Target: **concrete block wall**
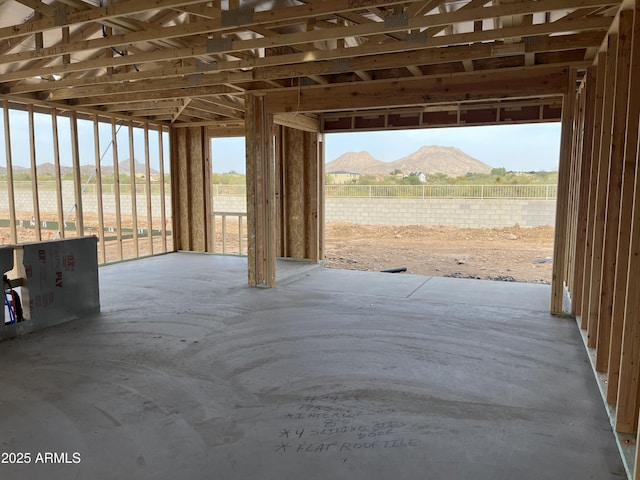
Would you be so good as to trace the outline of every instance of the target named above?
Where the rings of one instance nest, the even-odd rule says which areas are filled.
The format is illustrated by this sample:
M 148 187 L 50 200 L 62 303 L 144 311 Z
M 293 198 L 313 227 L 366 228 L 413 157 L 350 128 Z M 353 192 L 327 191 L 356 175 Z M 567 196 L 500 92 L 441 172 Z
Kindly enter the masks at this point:
M 513 226 L 517 223 L 523 227 L 532 227 L 548 225 L 553 226 L 555 222 L 555 200 L 487 199 L 435 199 L 353 198 L 327 198 L 325 214 L 328 222 L 345 222 L 361 224 L 388 225 L 456 226 L 463 228 L 489 228 Z
M 551 226 L 555 224 L 556 200 L 492 199 L 417 199 L 395 198 L 326 198 L 325 214 L 327 222 L 345 222 L 358 224 L 391 225 L 455 226 L 466 228 L 491 228 L 512 226 L 518 223 L 521 227 Z M 246 202 L 244 197 L 221 196 L 213 198 L 215 212 L 246 212 Z
M 57 213 L 57 199 L 55 190 L 39 190 L 38 199 L 41 213 Z M 33 198 L 31 190 L 15 190 L 14 195 L 16 212 L 33 212 Z M 62 189 L 63 207 L 65 215 L 69 212 L 75 203 L 75 197 L 72 182 L 65 182 Z M 97 213 L 98 209 L 97 195 L 93 192 L 84 192 L 82 196 L 83 210 L 88 213 Z M 104 193 L 103 198 L 103 211 L 105 215 L 115 215 L 116 211 L 115 195 L 111 193 Z M 130 194 L 120 194 L 121 215 L 130 215 L 132 210 L 132 199 Z M 146 217 L 146 195 L 137 193 L 136 198 L 137 213 L 139 217 Z M 161 197 L 157 194 L 151 194 L 152 214 L 160 217 L 161 209 Z M 7 211 L 9 207 L 7 190 L 0 189 L 0 210 Z M 169 214 L 171 203 L 171 195 L 166 195 L 167 214 Z
M 215 196 L 213 199 L 213 212 L 241 212 L 246 213 L 246 197 L 242 196 Z
M 555 224 L 555 200 L 497 199 L 418 199 L 396 198 L 326 198 L 325 214 L 327 222 L 346 222 L 359 224 L 390 225 L 456 226 L 464 228 L 488 228 L 512 226 L 517 223 L 523 227 L 531 227 Z M 246 199 L 242 196 L 214 196 L 212 209 L 216 212 L 246 212 Z M 39 197 L 41 213 L 56 213 L 56 191 L 40 190 Z M 15 193 L 16 210 L 29 212 L 33 209 L 31 191 L 18 189 Z M 85 212 L 97 213 L 97 196 L 93 193 L 84 193 L 83 198 L 83 208 Z M 72 184 L 63 187 L 63 198 L 65 214 L 74 205 L 74 198 Z M 103 199 L 103 209 L 105 216 L 115 214 L 115 198 L 113 194 L 104 194 Z M 137 195 L 136 199 L 138 214 L 141 219 L 146 217 L 146 199 L 144 195 Z M 124 193 L 121 197 L 121 210 L 123 215 L 129 215 L 131 211 L 131 196 Z M 160 195 L 152 194 L 152 212 L 155 217 L 160 215 Z M 8 210 L 8 197 L 6 191 L 0 191 L 0 210 Z M 167 194 L 166 199 L 167 208 L 170 209 L 171 199 Z

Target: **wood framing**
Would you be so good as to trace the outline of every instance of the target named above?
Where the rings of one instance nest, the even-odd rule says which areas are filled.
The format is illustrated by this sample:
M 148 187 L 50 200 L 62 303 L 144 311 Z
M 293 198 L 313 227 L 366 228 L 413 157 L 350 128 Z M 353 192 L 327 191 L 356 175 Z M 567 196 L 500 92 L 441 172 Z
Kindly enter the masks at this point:
M 181 250 L 208 252 L 213 251 L 212 236 L 212 208 L 210 200 L 211 168 L 211 159 L 209 142 L 205 127 L 171 128 L 171 170 L 178 181 L 172 185 L 174 248 Z
M 250 286 L 272 287 L 276 286 L 276 231 L 277 227 L 275 189 L 275 164 L 273 144 L 273 117 L 267 111 L 266 99 L 264 95 L 248 94 L 245 98 L 247 130 L 246 138 L 247 209 L 248 253 L 248 282 Z
M 97 116 L 93 116 L 94 148 L 94 155 L 96 170 L 95 169 L 96 181 L 96 193 L 98 220 L 98 232 L 97 230 L 98 240 L 99 257 L 101 263 L 106 263 L 106 251 L 104 237 L 104 219 L 103 202 L 102 179 L 102 173 L 100 141 L 99 126 Z
M 133 228 L 132 229 L 134 256 L 139 257 L 139 246 L 138 235 L 139 231 L 137 227 L 138 223 L 137 204 L 136 177 L 136 163 L 135 154 L 134 135 L 133 124 L 130 120 L 128 123 L 128 137 L 129 155 L 128 160 L 131 204 L 131 215 Z
M 319 178 L 321 169 L 319 155 L 318 134 L 289 127 L 276 126 L 276 169 L 277 173 L 276 188 L 278 194 L 278 255 L 284 257 L 309 259 L 313 263 L 319 262 L 320 237 L 319 218 L 320 186 Z
M 619 367 L 619 376 L 617 380 L 617 403 L 615 425 L 619 432 L 634 433 L 637 429 L 638 423 L 640 376 L 640 283 L 637 273 L 640 266 L 640 192 L 638 180 L 640 170 L 631 165 L 630 168 L 635 168 L 635 176 L 631 224 L 621 229 L 621 236 L 630 227 L 630 236 L 629 253 L 621 267 L 625 266 L 627 278 L 624 302 L 617 295 L 615 309 L 624 307 L 623 334 L 621 341 L 621 353 Z M 640 43 L 640 8 L 636 4 L 634 23 L 634 36 L 633 40 L 631 80 L 637 80 L 640 73 L 638 66 L 638 57 L 640 53 L 637 47 Z M 637 163 L 640 152 L 636 125 L 636 133 L 628 136 L 625 150 L 625 168 L 630 164 Z M 635 116 L 631 124 L 637 124 L 637 118 L 640 114 L 640 105 L 637 92 L 633 91 L 629 100 L 628 118 Z M 627 192 L 623 192 L 623 210 L 625 202 Z M 627 171 L 622 178 L 627 181 Z M 616 294 L 619 286 L 622 290 L 624 285 L 617 285 Z
M 7 170 L 8 196 L 10 221 L 11 227 L 11 237 L 10 241 L 16 243 L 18 242 L 16 217 L 15 210 L 15 198 L 13 178 L 13 168 L 11 144 L 11 140 L 10 117 L 9 113 L 8 102 L 4 99 L 3 104 L 4 134 L 5 140 L 5 154 Z M 61 196 L 58 196 L 61 200 Z
M 607 371 L 611 343 L 619 343 L 618 339 L 621 335 L 622 325 L 618 325 L 618 330 L 614 331 L 612 322 L 613 294 L 615 278 L 617 250 L 622 174 L 624 159 L 627 112 L 627 105 L 629 93 L 629 80 L 633 18 L 633 11 L 625 10 L 620 13 L 618 40 L 615 54 L 616 60 L 616 75 L 615 94 L 613 98 L 613 111 L 611 145 L 609 152 L 606 202 L 603 238 L 602 268 L 600 276 L 600 291 L 599 296 L 598 319 L 600 325 L 598 337 L 596 369 L 600 371 Z
M 57 212 L 58 230 L 56 234 L 56 238 L 65 238 L 65 231 L 64 210 L 62 194 L 62 180 L 60 158 L 60 156 L 58 122 L 58 117 L 56 109 L 51 109 L 52 125 L 53 149 L 56 189 L 56 198 Z
M 35 237 L 37 241 L 41 241 L 41 227 L 39 201 L 37 175 L 36 143 L 33 106 L 29 104 L 28 109 L 29 139 L 30 162 L 33 208 L 33 213 L 32 222 L 34 223 Z
M 82 181 L 80 167 L 80 159 L 78 127 L 78 120 L 76 112 L 71 112 L 70 117 L 71 147 L 71 151 L 73 170 L 73 181 L 74 189 L 76 229 L 76 235 L 81 237 L 84 236 L 84 225 L 82 197 Z
M 120 186 L 119 161 L 118 148 L 118 140 L 117 138 L 118 132 L 121 126 L 116 126 L 115 119 L 111 119 L 111 133 L 112 153 L 114 177 L 114 186 L 115 208 L 116 222 L 118 226 L 122 225 L 121 195 Z M 117 260 L 123 260 L 122 228 L 117 228 L 116 234 L 117 252 Z
M 566 93 L 563 100 L 563 110 L 559 173 L 558 180 L 558 190 L 555 231 L 556 235 L 554 246 L 554 261 L 552 273 L 551 302 L 550 312 L 557 315 L 562 314 L 565 310 L 563 303 L 564 297 L 564 282 L 566 278 L 567 259 L 566 255 L 567 247 L 568 211 L 568 202 L 571 162 L 571 141 L 573 134 L 572 130 L 575 98 L 576 80 L 576 72 L 572 69 L 565 79 L 566 83 L 564 87 Z
M 614 288 L 611 304 L 612 329 L 611 344 L 609 355 L 607 401 L 612 404 L 616 404 L 619 384 L 620 359 L 622 344 L 622 338 L 625 322 L 625 307 L 627 291 L 628 261 L 630 254 L 631 231 L 634 220 L 633 216 L 635 183 L 638 167 L 637 145 L 639 140 L 638 131 L 640 124 L 638 112 L 640 112 L 640 94 L 634 86 L 640 82 L 640 10 L 636 7 L 633 19 L 632 45 L 630 49 L 630 63 L 629 92 L 626 125 L 626 137 L 624 141 L 624 161 L 622 178 L 620 212 L 619 217 L 617 255 Z
M 587 334 L 589 347 L 596 347 L 598 336 L 602 337 L 601 344 L 609 340 L 609 323 L 599 325 L 599 307 L 602 267 L 602 261 L 604 230 L 606 211 L 608 180 L 609 154 L 611 146 L 611 131 L 613 123 L 613 109 L 615 94 L 615 86 L 617 34 L 610 34 L 608 44 L 605 80 L 605 87 L 603 100 L 602 122 L 600 136 L 600 150 L 598 160 L 598 185 L 595 200 L 595 216 L 594 235 L 592 240 L 593 250 L 589 291 L 589 301 Z M 600 327 L 608 329 L 604 333 L 599 331 Z

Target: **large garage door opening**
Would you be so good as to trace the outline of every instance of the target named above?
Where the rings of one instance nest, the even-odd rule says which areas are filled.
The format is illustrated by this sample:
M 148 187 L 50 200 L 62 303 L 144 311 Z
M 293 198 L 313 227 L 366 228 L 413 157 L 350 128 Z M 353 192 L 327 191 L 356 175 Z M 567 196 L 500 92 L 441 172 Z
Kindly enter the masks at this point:
M 326 267 L 370 271 L 393 270 L 422 275 L 543 283 L 551 283 L 560 136 L 560 123 L 442 128 L 437 129 L 327 134 L 325 156 Z

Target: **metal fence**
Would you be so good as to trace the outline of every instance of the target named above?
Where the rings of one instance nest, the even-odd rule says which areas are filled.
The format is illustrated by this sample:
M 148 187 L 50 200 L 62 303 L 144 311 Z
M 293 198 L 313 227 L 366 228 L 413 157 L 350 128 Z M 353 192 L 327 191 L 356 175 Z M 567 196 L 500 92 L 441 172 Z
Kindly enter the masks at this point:
M 325 194 L 326 198 L 457 198 L 480 199 L 528 199 L 555 200 L 557 195 L 557 185 L 541 185 L 535 184 L 533 185 L 325 185 Z M 213 185 L 213 196 L 244 196 L 247 188 L 243 185 Z

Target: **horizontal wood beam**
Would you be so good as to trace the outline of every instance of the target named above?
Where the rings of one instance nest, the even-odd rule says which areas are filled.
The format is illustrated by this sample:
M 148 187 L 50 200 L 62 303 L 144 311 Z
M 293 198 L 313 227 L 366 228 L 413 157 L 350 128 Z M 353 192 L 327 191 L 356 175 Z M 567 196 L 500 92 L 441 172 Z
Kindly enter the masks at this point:
M 532 67 L 506 73 L 493 72 L 477 72 L 431 78 L 427 77 L 380 81 L 376 83 L 333 86 L 318 86 L 286 89 L 269 92 L 267 106 L 270 113 L 296 112 L 315 112 L 390 107 L 451 102 L 461 102 L 488 99 L 513 98 L 524 98 L 534 96 L 556 96 L 566 92 L 568 73 L 568 68 L 541 68 Z

